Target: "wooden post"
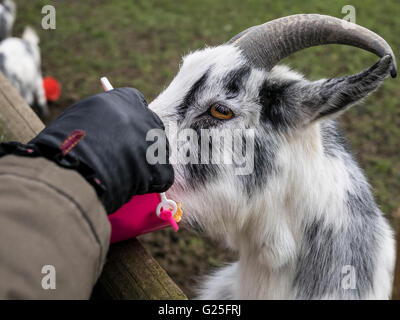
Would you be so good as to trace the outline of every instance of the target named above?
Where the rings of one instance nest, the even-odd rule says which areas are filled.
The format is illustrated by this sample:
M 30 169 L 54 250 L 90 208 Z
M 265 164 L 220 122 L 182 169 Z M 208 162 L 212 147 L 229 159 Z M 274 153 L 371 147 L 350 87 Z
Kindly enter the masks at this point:
M 97 298 L 126 299 L 188 299 L 184 294 L 160 266 L 142 246 L 136 238 L 110 246 L 106 265 L 94 291 L 93 297 Z M 38 134 L 44 127 L 44 125 L 11 84 L 0 71 L 0 134 L 9 140 L 14 140 L 26 143 Z
M 393 300 L 400 300 L 400 207 L 399 207 L 394 215 L 395 228 L 396 236 L 396 263 L 395 268 L 394 279 L 392 297 Z

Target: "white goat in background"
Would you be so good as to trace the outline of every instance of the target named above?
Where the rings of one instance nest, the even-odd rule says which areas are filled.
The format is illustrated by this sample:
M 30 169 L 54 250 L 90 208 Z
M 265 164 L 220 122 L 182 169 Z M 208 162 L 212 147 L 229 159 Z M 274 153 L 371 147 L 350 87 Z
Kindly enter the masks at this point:
M 380 86 L 389 73 L 396 76 L 396 65 L 391 47 L 381 38 L 363 27 L 344 28 L 342 20 L 331 17 L 311 14 L 290 16 L 248 29 L 236 36 L 227 44 L 198 51 L 187 56 L 174 81 L 148 106 L 159 115 L 169 131 L 171 122 L 178 122 L 178 129 L 170 137 L 190 127 L 200 134 L 201 129 L 254 129 L 254 170 L 250 175 L 234 175 L 235 164 L 175 164 L 176 179 L 167 196 L 180 200 L 185 211 L 182 221 L 189 227 L 214 239 L 239 252 L 239 261 L 217 271 L 203 283 L 199 298 L 212 299 L 365 299 L 372 298 L 385 299 L 390 298 L 394 260 L 394 242 L 391 229 L 375 202 L 368 182 L 350 152 L 334 118 Z M 304 48 L 331 43 L 353 45 L 373 52 L 383 58 L 369 69 L 355 75 L 312 82 L 283 66 L 275 66 L 281 59 Z M 354 281 L 346 282 L 350 274 Z M 178 143 L 171 138 L 171 145 Z
M 0 40 L 3 40 L 11 36 L 12 32 L 12 29 L 15 21 L 16 15 L 16 7 L 15 3 L 11 0 L 4 0 L 2 4 L 0 4 Z
M 29 105 L 38 107 L 38 114 L 42 119 L 48 116 L 48 108 L 43 85 L 43 81 L 41 69 L 41 60 L 39 44 L 39 38 L 35 31 L 30 27 L 26 27 L 21 38 L 12 37 L 5 40 L 0 43 L 0 70 L 5 76 L 19 92 Z

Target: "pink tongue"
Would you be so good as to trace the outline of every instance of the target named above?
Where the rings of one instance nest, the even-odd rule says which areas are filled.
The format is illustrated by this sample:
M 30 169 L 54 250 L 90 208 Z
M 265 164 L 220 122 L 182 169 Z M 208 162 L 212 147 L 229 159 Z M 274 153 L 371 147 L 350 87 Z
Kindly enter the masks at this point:
M 179 229 L 178 225 L 177 224 L 172 215 L 172 212 L 168 210 L 164 210 L 164 208 L 160 213 L 160 218 L 165 221 L 169 223 L 173 228 L 176 233 Z

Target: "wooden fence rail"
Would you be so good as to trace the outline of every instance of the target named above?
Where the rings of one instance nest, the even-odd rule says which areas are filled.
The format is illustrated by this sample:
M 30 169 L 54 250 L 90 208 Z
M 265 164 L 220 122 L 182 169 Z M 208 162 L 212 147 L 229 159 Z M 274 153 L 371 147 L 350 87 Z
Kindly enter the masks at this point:
M 108 254 L 107 261 L 102 274 L 95 288 L 93 295 L 94 298 L 112 299 L 188 299 L 185 295 L 160 266 L 142 246 L 136 238 L 111 246 Z M 37 135 L 45 126 L 0 71 L 0 134 L 6 139 L 19 141 L 23 143 L 27 142 Z

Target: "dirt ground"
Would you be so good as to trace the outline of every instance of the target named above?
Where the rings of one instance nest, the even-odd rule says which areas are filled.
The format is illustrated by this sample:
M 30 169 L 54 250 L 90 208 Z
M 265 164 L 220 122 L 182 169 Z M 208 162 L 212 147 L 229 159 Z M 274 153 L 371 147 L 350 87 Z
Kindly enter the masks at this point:
M 140 240 L 153 256 L 167 272 L 189 298 L 195 297 L 195 289 L 199 282 L 201 282 L 202 276 L 222 265 L 227 262 L 234 261 L 236 257 L 236 254 L 220 247 L 215 243 L 207 239 L 201 238 L 189 231 L 182 229 L 176 233 L 170 228 L 169 228 L 138 237 Z

